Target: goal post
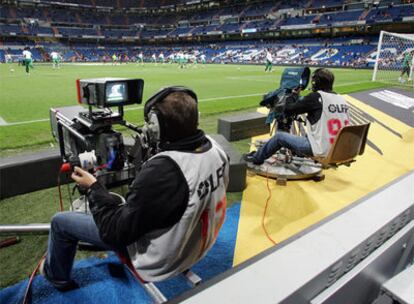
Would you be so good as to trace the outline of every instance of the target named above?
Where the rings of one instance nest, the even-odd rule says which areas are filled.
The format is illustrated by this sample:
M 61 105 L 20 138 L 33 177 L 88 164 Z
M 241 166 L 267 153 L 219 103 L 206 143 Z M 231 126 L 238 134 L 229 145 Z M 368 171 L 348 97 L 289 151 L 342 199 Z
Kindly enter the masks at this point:
M 393 84 L 414 86 L 413 76 L 414 77 L 413 71 L 414 67 L 414 34 L 404 34 L 381 31 L 378 43 L 372 81 L 378 81 Z

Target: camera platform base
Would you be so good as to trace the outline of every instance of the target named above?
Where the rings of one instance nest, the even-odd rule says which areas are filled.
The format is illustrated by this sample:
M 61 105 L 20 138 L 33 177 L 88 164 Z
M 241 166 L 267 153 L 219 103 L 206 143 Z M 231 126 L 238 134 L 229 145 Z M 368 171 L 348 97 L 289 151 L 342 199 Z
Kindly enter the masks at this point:
M 276 180 L 276 184 L 285 186 L 288 180 L 295 180 L 312 179 L 315 181 L 320 181 L 324 180 L 325 176 L 322 172 L 323 168 L 321 164 L 310 158 L 292 155 L 292 152 L 286 148 L 282 148 L 269 158 L 265 160 L 263 164 L 259 165 L 256 165 L 250 162 L 247 163 L 247 167 L 249 174 L 258 175 L 274 179 Z M 256 140 L 254 144 L 257 149 L 263 146 L 268 140 Z
M 324 180 L 324 175 L 322 172 L 322 166 L 311 159 L 299 157 L 282 155 L 283 154 L 276 154 L 260 165 L 255 165 L 251 163 L 246 164 L 250 174 L 255 174 L 274 179 L 278 185 L 286 185 L 287 181 L 289 180 L 312 179 L 316 181 L 320 181 Z

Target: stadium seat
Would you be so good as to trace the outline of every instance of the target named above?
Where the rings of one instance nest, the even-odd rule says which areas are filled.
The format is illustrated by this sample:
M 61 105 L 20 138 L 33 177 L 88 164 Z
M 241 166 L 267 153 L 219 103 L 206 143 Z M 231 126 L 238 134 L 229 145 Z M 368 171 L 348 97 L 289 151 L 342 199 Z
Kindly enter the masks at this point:
M 365 146 L 370 123 L 366 124 L 350 126 L 347 126 L 341 129 L 338 134 L 327 156 L 325 157 L 313 157 L 313 159 L 322 164 L 324 168 L 336 167 L 339 165 L 345 165 L 349 166 L 354 161 L 355 157 L 364 153 Z

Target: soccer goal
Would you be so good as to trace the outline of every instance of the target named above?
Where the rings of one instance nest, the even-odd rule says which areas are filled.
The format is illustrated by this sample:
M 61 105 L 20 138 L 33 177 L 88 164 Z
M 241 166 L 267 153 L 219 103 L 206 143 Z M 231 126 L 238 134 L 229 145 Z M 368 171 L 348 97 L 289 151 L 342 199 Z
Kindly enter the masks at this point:
M 372 80 L 394 84 L 414 86 L 413 76 L 414 60 L 414 34 L 403 34 L 381 31 L 377 49 L 376 58 Z

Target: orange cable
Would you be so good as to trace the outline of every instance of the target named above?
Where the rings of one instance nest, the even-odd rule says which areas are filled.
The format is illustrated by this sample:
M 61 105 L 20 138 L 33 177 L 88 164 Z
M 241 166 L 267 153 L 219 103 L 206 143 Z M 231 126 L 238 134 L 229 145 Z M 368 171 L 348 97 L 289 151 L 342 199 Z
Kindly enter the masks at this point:
M 46 257 L 46 252 L 39 261 L 36 267 L 29 278 L 28 284 L 26 288 L 25 293 L 23 300 L 23 304 L 27 304 L 29 299 L 30 290 L 31 288 L 32 282 L 36 274 L 39 269 L 41 264 Z
M 264 231 L 267 238 L 275 245 L 278 243 L 272 239 L 265 226 L 265 219 L 268 206 L 268 204 L 272 196 L 272 193 L 269 184 L 268 168 L 267 170 L 266 175 L 266 184 L 268 192 L 268 196 L 266 200 L 265 207 L 263 212 L 262 221 L 262 227 Z
M 32 283 L 35 276 L 39 269 L 41 264 L 46 257 L 47 253 L 48 252 L 45 252 L 39 261 L 36 267 L 29 278 L 28 284 L 26 288 L 25 293 L 23 300 L 23 304 L 27 304 L 29 299 L 29 295 Z M 61 182 L 60 177 L 61 173 L 63 173 L 61 169 L 58 174 L 57 182 L 58 184 L 59 199 L 60 211 L 62 212 L 64 211 L 62 194 L 61 189 Z

